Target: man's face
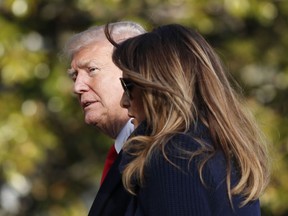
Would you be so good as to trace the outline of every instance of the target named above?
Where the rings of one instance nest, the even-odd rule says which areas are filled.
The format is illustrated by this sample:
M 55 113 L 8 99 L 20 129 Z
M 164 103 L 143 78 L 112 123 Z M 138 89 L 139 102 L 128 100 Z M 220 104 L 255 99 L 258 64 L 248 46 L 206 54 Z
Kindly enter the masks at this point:
M 72 58 L 71 67 L 68 72 L 74 81 L 74 92 L 79 96 L 79 100 L 85 115 L 85 123 L 94 125 L 98 127 L 111 137 L 115 138 L 128 119 L 127 110 L 120 107 L 120 101 L 123 91 L 119 79 L 122 73 L 114 64 L 111 57 L 113 49 L 113 46 L 105 39 L 84 48 L 75 53 Z

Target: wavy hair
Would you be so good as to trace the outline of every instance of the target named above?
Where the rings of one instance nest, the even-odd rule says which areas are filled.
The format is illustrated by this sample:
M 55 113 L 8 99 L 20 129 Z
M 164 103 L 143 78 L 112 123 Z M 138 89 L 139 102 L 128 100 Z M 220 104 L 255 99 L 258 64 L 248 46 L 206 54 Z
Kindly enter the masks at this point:
M 149 158 L 159 147 L 167 160 L 164 149 L 165 145 L 171 137 L 177 133 L 187 132 L 197 120 L 201 120 L 209 129 L 213 143 L 213 148 L 200 141 L 201 149 L 196 152 L 189 152 L 190 159 L 195 156 L 208 153 L 208 157 L 201 161 L 199 168 L 201 178 L 203 185 L 202 170 L 206 163 L 219 148 L 223 152 L 227 162 L 227 173 L 226 178 L 228 194 L 231 203 L 232 195 L 241 195 L 245 198 L 242 205 L 259 198 L 269 181 L 269 159 L 266 147 L 266 142 L 253 117 L 243 105 L 243 99 L 234 90 L 218 56 L 213 49 L 201 35 L 193 30 L 177 24 L 171 24 L 156 28 L 150 32 L 129 39 L 119 44 L 113 43 L 116 47 L 113 54 L 113 61 L 133 83 L 143 87 L 142 98 L 148 126 L 152 127 L 152 132 L 147 136 L 135 136 L 128 140 L 124 147 L 125 151 L 134 155 L 134 159 L 125 168 L 123 174 L 123 184 L 131 193 L 135 193 L 133 183 L 135 179 L 142 185 L 145 179 L 145 167 L 149 162 Z M 232 163 L 235 159 L 240 174 L 240 178 L 236 185 L 231 186 L 231 175 Z M 106 27 L 106 35 L 109 41 L 113 41 L 110 35 Z M 137 145 L 131 144 L 137 141 Z

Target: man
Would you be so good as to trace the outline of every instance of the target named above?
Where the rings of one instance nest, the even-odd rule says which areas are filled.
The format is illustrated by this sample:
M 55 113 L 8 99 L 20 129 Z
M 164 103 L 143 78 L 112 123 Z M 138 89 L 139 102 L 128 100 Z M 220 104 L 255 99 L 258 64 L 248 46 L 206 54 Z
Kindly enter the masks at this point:
M 123 187 L 120 173 L 118 167 L 121 157 L 121 149 L 124 143 L 134 128 L 130 121 L 126 110 L 120 107 L 120 102 L 123 91 L 119 79 L 123 73 L 113 64 L 112 59 L 113 46 L 107 39 L 104 32 L 105 26 L 98 26 L 77 34 L 70 39 L 67 43 L 64 52 L 71 61 L 71 67 L 68 72 L 74 82 L 74 91 L 79 97 L 80 104 L 83 109 L 86 123 L 96 126 L 104 133 L 115 140 L 115 148 L 118 155 L 116 160 L 105 177 L 106 173 L 103 173 L 101 186 L 90 210 L 89 216 L 107 215 L 115 215 L 119 216 L 124 214 L 130 199 L 130 196 Z M 132 37 L 146 32 L 140 25 L 132 22 L 117 22 L 109 24 L 110 31 L 114 39 L 119 42 Z

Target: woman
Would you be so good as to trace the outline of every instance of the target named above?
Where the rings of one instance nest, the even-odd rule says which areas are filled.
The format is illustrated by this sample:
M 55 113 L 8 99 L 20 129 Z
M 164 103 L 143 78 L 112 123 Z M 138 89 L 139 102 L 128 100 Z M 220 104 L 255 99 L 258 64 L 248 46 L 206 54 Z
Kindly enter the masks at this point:
M 242 102 L 232 88 L 218 57 L 210 46 L 201 35 L 192 30 L 176 24 L 172 24 L 157 28 L 151 32 L 129 39 L 119 44 L 115 43 L 109 34 L 109 26 L 106 27 L 106 36 L 116 47 L 113 54 L 113 62 L 124 72 L 121 81 L 124 91 L 120 105 L 128 109 L 128 113 L 139 125 L 125 145 L 123 158 L 120 169 L 124 173 L 122 178 L 126 189 L 135 196 L 127 211 L 127 215 L 172 216 L 205 215 L 260 215 L 259 197 L 268 183 L 269 175 L 268 158 L 263 138 L 252 118 L 242 106 Z

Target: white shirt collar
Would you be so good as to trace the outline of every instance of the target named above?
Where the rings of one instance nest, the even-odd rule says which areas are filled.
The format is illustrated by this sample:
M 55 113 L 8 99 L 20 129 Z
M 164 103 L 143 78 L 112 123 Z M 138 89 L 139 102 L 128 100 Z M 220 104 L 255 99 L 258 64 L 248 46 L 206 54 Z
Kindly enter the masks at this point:
M 125 142 L 133 131 L 134 130 L 134 126 L 131 122 L 131 118 L 125 125 L 120 132 L 116 138 L 115 143 L 115 148 L 118 154 L 120 152 Z

